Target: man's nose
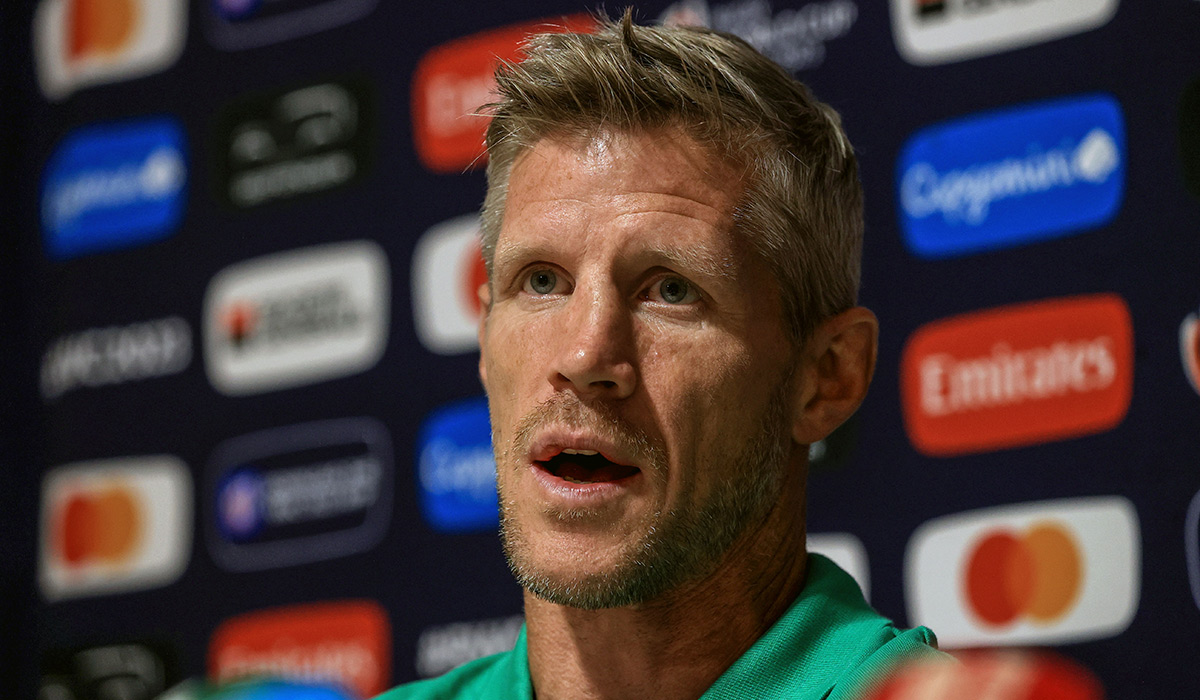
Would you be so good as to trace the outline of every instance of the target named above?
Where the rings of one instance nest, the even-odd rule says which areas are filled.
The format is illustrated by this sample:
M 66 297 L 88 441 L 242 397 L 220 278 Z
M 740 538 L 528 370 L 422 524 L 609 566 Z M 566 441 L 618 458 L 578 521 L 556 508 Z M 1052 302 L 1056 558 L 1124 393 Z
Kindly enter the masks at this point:
M 549 379 L 556 390 L 571 390 L 582 398 L 622 399 L 631 395 L 636 387 L 637 379 L 636 361 L 631 313 L 616 293 L 607 293 L 597 290 L 589 294 L 577 291 L 567 303 Z

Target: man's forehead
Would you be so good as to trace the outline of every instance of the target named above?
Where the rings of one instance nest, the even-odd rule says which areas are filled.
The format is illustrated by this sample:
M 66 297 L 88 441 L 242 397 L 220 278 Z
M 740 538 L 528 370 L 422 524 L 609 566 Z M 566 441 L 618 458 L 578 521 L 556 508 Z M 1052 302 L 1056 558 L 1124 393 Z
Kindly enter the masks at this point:
M 556 247 L 565 236 L 592 241 L 599 236 L 622 248 L 659 248 L 664 261 L 680 257 L 708 260 L 707 267 L 727 266 L 739 244 L 734 224 L 735 196 L 725 182 L 711 176 L 715 168 L 696 170 L 694 153 L 669 145 L 638 142 L 607 146 L 601 153 L 591 145 L 542 142 L 514 171 L 496 252 L 497 265 L 526 247 Z
M 676 126 L 632 131 L 603 130 L 584 135 L 556 134 L 547 135 L 522 151 L 514 160 L 508 184 L 510 201 L 516 190 L 542 189 L 547 184 L 559 185 L 554 190 L 565 192 L 577 183 L 580 193 L 602 194 L 605 186 L 616 190 L 633 185 L 646 192 L 717 199 L 737 199 L 744 189 L 745 168 L 701 144 Z

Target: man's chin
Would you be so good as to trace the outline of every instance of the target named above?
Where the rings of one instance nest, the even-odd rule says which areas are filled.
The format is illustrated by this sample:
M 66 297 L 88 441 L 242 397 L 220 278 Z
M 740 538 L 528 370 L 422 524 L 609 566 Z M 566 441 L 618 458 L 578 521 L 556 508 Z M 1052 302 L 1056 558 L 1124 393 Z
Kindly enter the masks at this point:
M 517 562 L 511 562 L 517 579 L 524 589 L 539 599 L 558 605 L 588 610 L 615 608 L 639 604 L 656 597 L 662 592 L 661 587 L 647 584 L 646 576 L 622 567 L 614 567 L 608 570 L 590 572 L 551 570 L 544 568 L 521 565 Z
M 581 521 L 549 531 L 547 527 L 534 530 L 532 537 L 526 538 L 524 528 L 504 527 L 504 549 L 511 570 L 521 586 L 538 598 L 556 604 L 585 609 L 622 607 L 647 600 L 662 589 L 646 580 L 662 574 L 645 565 L 645 543 L 623 541 L 612 533 L 587 527 Z

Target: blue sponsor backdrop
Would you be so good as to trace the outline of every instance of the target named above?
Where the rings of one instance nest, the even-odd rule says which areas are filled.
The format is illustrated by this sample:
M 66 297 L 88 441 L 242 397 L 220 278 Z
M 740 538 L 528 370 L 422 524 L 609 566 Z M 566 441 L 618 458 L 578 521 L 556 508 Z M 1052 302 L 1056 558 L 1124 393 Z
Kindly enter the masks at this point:
M 495 495 L 485 476 L 487 430 L 475 353 L 442 354 L 421 344 L 413 320 L 411 257 L 423 232 L 479 206 L 486 185 L 477 163 L 437 173 L 421 163 L 412 114 L 416 67 L 439 46 L 496 28 L 594 9 L 594 3 L 548 0 L 511 4 L 465 0 L 452 6 L 358 0 L 197 1 L 189 4 L 184 53 L 152 73 L 87 84 L 89 64 L 62 58 L 77 83 L 66 99 L 49 101 L 39 88 L 33 18 L 50 0 L 0 2 L 3 213 L 9 244 L 0 260 L 5 372 L 3 525 L 6 651 L 16 663 L 0 680 L 0 697 L 31 698 L 63 652 L 143 638 L 172 651 L 181 678 L 205 675 L 208 639 L 222 620 L 251 610 L 330 599 L 380 600 L 392 617 L 394 682 L 418 677 L 418 647 L 448 663 L 490 643 L 428 646 L 521 613 L 521 601 L 495 537 Z M 1196 308 L 1200 278 L 1198 104 L 1200 2 L 1119 3 L 1115 15 L 1095 28 L 928 65 L 909 64 L 896 48 L 893 15 L 907 5 L 856 0 L 661 0 L 635 4 L 640 18 L 698 21 L 748 37 L 840 111 L 860 157 L 867 223 L 862 300 L 883 322 L 878 369 L 869 400 L 812 473 L 808 512 L 811 532 L 854 534 L 865 546 L 874 605 L 902 623 L 913 623 L 904 600 L 904 550 L 916 528 L 933 518 L 976 509 L 1079 496 L 1123 496 L 1135 506 L 1142 536 L 1139 606 L 1129 627 L 1111 637 L 1061 645 L 1059 650 L 1095 670 L 1113 699 L 1200 697 L 1200 602 L 1192 596 L 1196 567 L 1193 496 L 1200 488 L 1200 399 L 1181 364 L 1179 327 Z M 1015 303 L 1093 293 L 1118 293 L 1128 304 L 1136 331 L 1133 397 L 1125 420 L 1109 431 L 1087 437 L 951 458 L 924 457 L 905 434 L 898 387 L 901 349 L 914 330 L 936 319 Z M 393 273 L 385 350 L 377 363 L 329 380 L 235 397 L 214 390 L 198 357 L 181 372 L 131 381 L 99 373 L 114 361 L 137 369 L 153 345 L 131 341 L 103 359 L 76 352 L 76 374 L 96 378 L 95 385 L 48 402 L 39 394 L 38 373 L 55 341 L 85 331 L 179 316 L 193 329 L 205 328 L 204 295 L 215 273 L 241 260 L 363 238 L 378 242 Z M 151 454 L 175 455 L 191 469 L 195 488 L 194 545 L 186 572 L 170 585 L 48 604 L 36 584 L 41 476 L 65 462 Z M 333 515 L 319 498 L 306 503 L 313 531 L 272 530 L 285 555 L 256 557 L 268 524 L 229 520 L 225 538 L 216 522 L 219 476 L 253 460 L 265 482 L 270 470 L 353 457 L 293 440 L 344 416 L 367 416 L 390 445 L 380 476 L 388 509 Z M 338 172 L 272 155 L 258 112 L 232 122 L 224 117 L 249 104 L 297 115 L 338 115 L 305 121 L 305 143 L 335 145 L 369 127 L 368 158 L 337 161 Z M 296 195 L 241 211 L 221 204 L 222 160 L 239 134 L 242 146 L 278 170 L 274 184 Z M 303 298 L 353 299 L 354 286 L 319 279 L 301 290 L 257 290 L 296 312 L 281 319 L 279 358 L 294 360 L 302 324 L 330 321 Z M 487 101 L 487 78 L 441 73 L 421 101 L 444 110 Z M 279 451 L 223 461 L 221 445 L 252 434 L 279 437 Z M 261 506 L 251 479 L 228 492 L 230 514 L 255 515 Z M 1054 7 L 1056 3 L 993 3 L 995 18 Z M 448 270 L 427 295 L 455 295 L 465 282 Z M 347 534 L 345 539 L 312 540 L 321 556 L 297 556 L 297 538 Z M 448 119 L 431 130 L 441 138 L 476 138 Z M 345 76 L 355 76 L 354 101 L 335 97 Z M 298 500 L 320 475 L 309 471 L 290 493 Z M 362 493 L 343 489 L 342 505 L 362 504 Z M 383 512 L 378 529 L 363 530 L 363 517 Z M 262 466 L 262 458 L 285 453 L 293 462 Z M 217 552 L 240 552 L 239 567 Z

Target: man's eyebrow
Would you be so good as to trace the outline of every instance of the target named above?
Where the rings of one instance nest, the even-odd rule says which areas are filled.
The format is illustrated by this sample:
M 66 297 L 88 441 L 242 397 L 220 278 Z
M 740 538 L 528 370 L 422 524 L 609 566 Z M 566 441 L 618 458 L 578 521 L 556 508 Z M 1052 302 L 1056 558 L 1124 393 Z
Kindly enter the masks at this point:
M 656 247 L 639 252 L 637 256 L 647 262 L 667 266 L 682 272 L 693 273 L 712 279 L 726 278 L 733 274 L 735 262 L 730 255 L 715 253 L 705 246 L 694 245 L 684 250 Z M 493 270 L 501 270 L 524 261 L 551 257 L 551 251 L 545 246 L 515 242 L 496 249 L 493 260 Z
M 683 272 L 693 272 L 711 278 L 729 277 L 734 266 L 734 262 L 730 256 L 717 254 L 702 246 L 694 246 L 685 251 L 655 247 L 641 252 L 636 256 L 647 261 L 665 265 Z M 499 270 L 522 261 L 548 257 L 551 252 L 543 246 L 520 243 L 512 243 L 496 250 L 493 260 L 493 270 Z
M 511 243 L 502 247 L 497 246 L 493 258 L 493 270 L 503 269 L 517 262 L 546 256 L 547 252 L 543 246 L 533 246 L 522 243 Z
M 677 250 L 656 248 L 646 251 L 646 256 L 655 259 L 660 259 L 666 262 L 668 266 L 683 271 L 698 273 L 703 276 L 716 279 L 726 278 L 733 274 L 735 262 L 730 256 L 717 254 L 703 246 L 694 246 L 689 248 L 684 252 Z

